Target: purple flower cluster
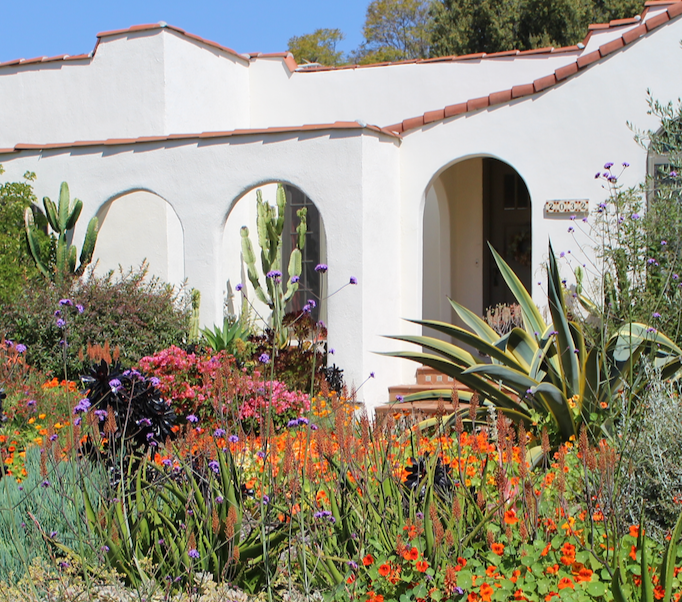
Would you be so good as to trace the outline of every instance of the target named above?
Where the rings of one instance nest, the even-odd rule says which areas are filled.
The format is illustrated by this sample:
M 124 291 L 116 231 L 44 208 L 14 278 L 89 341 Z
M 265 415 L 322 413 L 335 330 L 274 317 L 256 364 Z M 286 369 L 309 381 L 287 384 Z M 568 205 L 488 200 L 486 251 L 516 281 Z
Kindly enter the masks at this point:
M 319 519 L 326 519 L 333 524 L 334 523 L 336 522 L 335 518 L 333 517 L 332 512 L 327 510 L 322 510 L 324 511 L 319 511 L 313 514 L 314 518 Z
M 76 414 L 87 412 L 91 405 L 90 399 L 86 398 L 82 398 L 74 408 L 73 413 Z

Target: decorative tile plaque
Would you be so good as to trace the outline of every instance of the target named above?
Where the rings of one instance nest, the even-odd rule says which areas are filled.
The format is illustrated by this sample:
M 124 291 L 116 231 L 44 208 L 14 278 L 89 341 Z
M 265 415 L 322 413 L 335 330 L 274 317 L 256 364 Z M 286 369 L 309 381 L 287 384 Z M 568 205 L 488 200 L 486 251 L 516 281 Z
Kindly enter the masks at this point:
M 548 200 L 545 204 L 545 212 L 548 214 L 568 214 L 572 215 L 587 214 L 589 210 L 589 199 L 569 199 L 567 200 Z

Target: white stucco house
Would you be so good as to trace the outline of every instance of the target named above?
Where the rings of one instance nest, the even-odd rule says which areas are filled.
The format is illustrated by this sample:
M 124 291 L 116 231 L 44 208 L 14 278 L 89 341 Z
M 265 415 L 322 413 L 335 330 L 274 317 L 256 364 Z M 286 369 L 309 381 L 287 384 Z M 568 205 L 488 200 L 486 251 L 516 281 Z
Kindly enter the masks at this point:
M 315 295 L 333 292 L 355 276 L 359 283 L 327 299 L 321 314 L 329 326 L 329 344 L 350 385 L 358 385 L 373 371 L 377 377 L 364 385 L 359 395 L 372 406 L 387 401 L 387 386 L 414 379 L 414 364 L 373 354 L 399 345 L 379 335 L 418 332 L 400 318 L 452 318 L 447 294 L 478 312 L 506 298 L 484 241 L 490 240 L 520 274 L 540 306 L 544 303 L 542 268 L 550 236 L 557 250 L 576 246 L 568 220 L 606 197 L 593 175 L 606 161 L 629 162 L 628 184 L 645 179 L 648 153 L 634 142 L 628 120 L 643 128 L 657 128 L 647 111 L 646 89 L 662 100 L 677 99 L 682 90 L 682 0 L 648 2 L 641 16 L 591 27 L 582 45 L 339 68 L 297 65 L 290 54 L 241 54 L 163 23 L 101 33 L 91 54 L 15 60 L 0 64 L 0 161 L 12 181 L 28 170 L 37 172 L 36 193 L 56 198 L 62 180 L 85 205 L 74 240 L 79 245 L 91 215 L 100 216 L 101 232 L 96 253 L 102 270 L 149 260 L 153 272 L 172 282 L 186 281 L 202 293 L 201 320 L 208 325 L 221 321 L 226 299 L 242 279 L 238 227 L 253 219 L 253 190 L 275 182 L 285 182 L 292 204 L 312 206 L 308 265 L 329 264 L 322 288 L 310 272 L 305 286 Z

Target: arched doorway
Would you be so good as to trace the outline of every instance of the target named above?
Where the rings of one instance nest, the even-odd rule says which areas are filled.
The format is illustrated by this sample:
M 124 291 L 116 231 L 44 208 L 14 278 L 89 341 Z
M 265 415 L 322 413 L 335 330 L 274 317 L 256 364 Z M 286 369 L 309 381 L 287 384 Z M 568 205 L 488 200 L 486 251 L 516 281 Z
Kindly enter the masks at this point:
M 506 286 L 488 248 L 489 241 L 515 272 L 527 289 L 531 289 L 531 199 L 525 182 L 512 166 L 495 158 L 475 157 L 458 162 L 446 168 L 433 180 L 426 193 L 424 214 L 423 279 L 423 318 L 457 322 L 447 298 L 448 296 L 481 316 L 491 307 L 514 302 L 514 297 Z
M 97 262 L 96 273 L 105 274 L 111 270 L 139 268 L 145 260 L 148 265 L 148 275 L 157 277 L 177 287 L 181 286 L 185 278 L 183 229 L 180 220 L 171 205 L 158 195 L 148 191 L 138 190 L 115 197 L 102 205 L 97 214 L 100 226 L 94 256 Z
M 286 203 L 282 250 L 282 269 L 284 282 L 289 278 L 287 271 L 289 257 L 297 236 L 296 229 L 299 222 L 296 212 L 306 207 L 307 237 L 302 253 L 302 270 L 297 291 L 287 306 L 287 311 L 300 311 L 311 298 L 316 304 L 311 313 L 314 320 L 326 320 L 326 278 L 314 269 L 319 264 L 326 263 L 326 236 L 322 217 L 315 203 L 299 188 L 283 182 L 287 203 Z M 230 211 L 225 224 L 222 247 L 223 257 L 223 277 L 225 297 L 225 314 L 233 317 L 239 314 L 241 297 L 236 290 L 237 284 L 243 284 L 254 309 L 264 320 L 269 314 L 269 309 L 253 295 L 242 256 L 240 231 L 242 226 L 248 226 L 252 246 L 256 255 L 260 257 L 257 233 L 256 191 L 260 190 L 264 201 L 276 206 L 277 182 L 254 187 L 239 198 Z M 259 274 L 262 270 L 259 260 L 257 266 Z

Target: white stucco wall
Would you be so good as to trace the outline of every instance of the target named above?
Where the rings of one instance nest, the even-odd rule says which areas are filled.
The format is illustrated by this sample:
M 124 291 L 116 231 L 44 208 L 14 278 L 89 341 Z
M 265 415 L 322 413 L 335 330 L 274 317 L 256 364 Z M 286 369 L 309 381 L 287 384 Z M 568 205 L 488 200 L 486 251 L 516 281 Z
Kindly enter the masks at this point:
M 112 270 L 127 272 L 130 268 L 137 269 L 146 261 L 149 276 L 155 276 L 177 288 L 181 287 L 184 280 L 184 251 L 182 225 L 171 206 L 160 197 L 145 191 L 135 191 L 105 202 L 97 213 L 99 221 L 99 232 L 93 261 L 96 265 L 96 273 L 102 275 Z
M 671 76 L 682 69 L 682 22 L 679 18 L 541 93 L 410 130 L 399 139 L 365 129 L 312 130 L 165 141 L 0 153 L 7 180 L 18 180 L 27 169 L 37 172 L 36 196 L 55 194 L 64 179 L 85 205 L 74 240 L 80 246 L 87 221 L 107 201 L 140 189 L 168 204 L 164 218 L 148 218 L 161 229 L 152 247 L 157 261 L 167 266 L 183 264 L 188 283 L 202 291 L 202 322 L 209 325 L 222 321 L 226 279 L 243 280 L 235 274 L 236 239 L 229 229 L 253 218 L 240 204 L 225 222 L 231 208 L 245 193 L 266 182 L 285 181 L 301 189 L 320 209 L 327 233 L 327 290 L 332 294 L 355 275 L 360 284 L 344 288 L 328 300 L 329 344 L 350 385 L 359 386 L 372 371 L 376 377 L 364 384 L 359 397 L 375 405 L 387 400 L 387 386 L 413 380 L 415 364 L 375 355 L 375 351 L 396 350 L 400 345 L 379 335 L 420 332 L 401 318 L 421 318 L 428 309 L 423 303 L 424 253 L 447 253 L 433 273 L 444 273 L 438 290 L 451 289 L 468 304 L 477 304 L 482 240 L 471 242 L 480 232 L 480 208 L 472 207 L 464 220 L 454 215 L 476 195 L 473 157 L 494 157 L 511 165 L 526 182 L 532 200 L 534 299 L 544 305 L 542 266 L 550 236 L 558 253 L 589 244 L 568 234 L 569 217 L 550 218 L 543 213 L 547 199 L 589 199 L 592 208 L 606 196 L 593 174 L 607 161 L 631 163 L 622 183 L 634 184 L 644 179 L 646 152 L 635 144 L 627 120 L 644 129 L 657 127 L 654 118 L 647 116 L 646 89 L 663 101 L 679 97 L 679 81 Z M 360 119 L 385 125 L 535 79 L 576 58 L 569 54 L 535 57 L 381 67 L 313 73 L 290 73 L 281 59 L 257 59 L 249 63 L 163 29 L 104 37 L 92 61 L 0 68 L 0 149 L 19 143 L 146 136 L 187 129 L 196 131 Z M 438 239 L 424 241 L 437 218 L 424 204 L 442 203 L 447 198 L 449 219 L 438 225 Z M 169 213 L 177 216 L 183 232 L 183 260 L 171 259 L 179 232 Z M 115 244 L 111 238 L 100 250 L 105 260 L 117 263 Z M 134 252 L 148 254 L 140 237 Z M 444 240 L 449 230 L 454 245 Z

